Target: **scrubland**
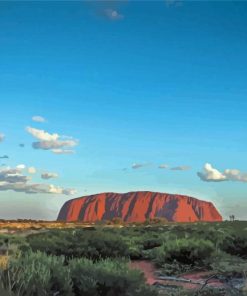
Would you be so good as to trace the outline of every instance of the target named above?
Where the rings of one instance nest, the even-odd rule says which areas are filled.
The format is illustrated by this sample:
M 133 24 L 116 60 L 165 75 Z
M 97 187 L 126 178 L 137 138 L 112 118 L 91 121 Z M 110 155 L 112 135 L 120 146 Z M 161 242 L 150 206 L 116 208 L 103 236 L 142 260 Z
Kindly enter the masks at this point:
M 160 220 L 147 221 L 141 224 L 136 223 L 125 224 L 119 220 L 90 224 L 50 222 L 21 221 L 3 222 L 0 227 L 7 233 L 0 234 L 0 295 L 13 296 L 51 295 L 78 296 L 131 296 L 140 295 L 145 296 L 166 295 L 170 296 L 185 295 L 246 295 L 247 255 L 247 222 L 236 221 L 232 222 L 204 223 L 171 223 Z M 154 276 L 157 280 L 153 285 L 147 284 L 144 274 L 141 270 L 130 268 L 130 261 L 139 261 L 151 262 L 156 268 Z M 204 274 L 198 281 L 194 281 L 197 274 Z

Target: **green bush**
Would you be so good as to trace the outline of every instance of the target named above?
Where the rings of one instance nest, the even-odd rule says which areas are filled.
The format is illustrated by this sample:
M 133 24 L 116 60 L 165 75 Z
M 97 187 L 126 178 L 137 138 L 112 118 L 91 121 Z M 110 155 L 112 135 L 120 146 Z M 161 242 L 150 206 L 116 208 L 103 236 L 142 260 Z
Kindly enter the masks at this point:
M 40 252 L 34 253 L 29 252 L 16 258 L 12 258 L 9 262 L 6 270 L 1 271 L 1 281 L 5 289 L 6 289 L 10 292 L 12 291 L 18 295 L 27 296 L 31 296 L 35 295 L 40 296 L 53 295 L 59 291 L 59 295 L 72 295 L 72 283 L 69 274 L 69 270 L 64 265 L 64 257 L 47 256 L 47 255 Z
M 10 254 L 15 253 L 18 248 L 24 248 L 28 245 L 24 237 L 19 236 L 15 234 L 13 235 L 12 233 L 11 235 L 7 234 L 0 234 L 0 254 L 6 254 L 7 252 Z
M 32 251 L 41 251 L 53 255 L 64 255 L 68 261 L 69 258 L 76 258 L 85 257 L 97 260 L 101 258 L 105 258 L 128 257 L 128 247 L 120 235 L 112 233 L 100 231 L 101 230 L 96 231 L 80 230 L 59 231 L 55 230 L 40 234 L 32 235 L 28 237 L 28 242 Z
M 203 261 L 211 256 L 214 251 L 214 246 L 212 242 L 207 240 L 198 239 L 176 239 L 178 240 L 173 240 L 165 242 L 161 247 L 155 248 L 153 253 L 154 255 L 155 262 L 160 266 L 166 263 L 173 263 L 174 261 L 178 262 L 182 264 L 195 266 L 196 265 L 203 264 Z
M 143 249 L 146 250 L 152 249 L 158 247 L 160 247 L 162 244 L 162 239 L 158 237 L 154 236 L 152 237 L 151 237 L 144 239 L 142 243 L 143 245 Z
M 221 247 L 223 251 L 224 251 L 232 255 L 241 257 L 245 259 L 247 259 L 247 238 L 246 234 L 241 234 L 243 235 L 234 235 L 231 237 L 224 240 Z
M 155 291 L 145 285 L 143 276 L 138 270 L 130 270 L 125 262 L 116 260 L 107 259 L 96 262 L 83 258 L 79 259 L 74 259 L 69 262 L 69 267 L 74 288 L 74 292 L 76 296 L 95 296 L 99 295 L 106 296 L 132 296 L 145 295 L 150 296 L 157 295 Z
M 3 288 L 7 295 L 30 296 L 52 296 L 56 295 L 65 296 L 143 296 L 157 296 L 156 292 L 150 287 L 145 285 L 144 277 L 142 273 L 136 270 L 129 269 L 127 262 L 120 260 L 112 260 L 108 259 L 95 261 L 84 258 L 69 260 L 66 265 L 64 256 L 57 257 L 38 252 L 36 253 L 28 252 L 21 256 L 11 259 L 6 269 L 1 271 L 0 278 Z
M 221 252 L 216 254 L 216 255 L 209 259 L 209 265 L 211 269 L 223 275 L 231 277 L 232 276 L 240 277 L 247 273 L 247 264 L 246 260 L 243 259 L 236 256 L 233 256 L 228 254 L 224 252 Z

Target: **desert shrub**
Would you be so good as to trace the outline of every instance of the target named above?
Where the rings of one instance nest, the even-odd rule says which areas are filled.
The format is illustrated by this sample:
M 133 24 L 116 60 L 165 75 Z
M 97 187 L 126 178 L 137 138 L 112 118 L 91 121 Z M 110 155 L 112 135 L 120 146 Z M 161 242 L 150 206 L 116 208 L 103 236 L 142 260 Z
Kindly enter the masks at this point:
M 65 296 L 116 296 L 155 296 L 156 292 L 150 287 L 145 285 L 143 274 L 136 270 L 129 269 L 126 261 L 120 260 L 112 260 L 108 259 L 96 261 L 90 260 L 85 258 L 73 259 L 66 263 L 63 256 L 58 257 L 39 252 L 35 253 L 31 252 L 27 252 L 21 256 L 11 259 L 8 264 L 7 269 L 1 271 L 0 276 L 0 281 L 3 285 L 2 289 L 9 295 L 28 296 L 52 296 L 56 295 Z
M 129 238 L 126 243 L 128 244 L 128 249 L 129 257 L 132 259 L 151 259 L 150 255 L 153 249 L 162 245 L 162 239 L 158 237 L 155 235 L 146 235 L 138 237 L 130 238 Z
M 195 266 L 196 265 L 202 264 L 205 259 L 210 257 L 214 251 L 214 247 L 213 243 L 207 240 L 198 239 L 180 239 L 176 240 L 166 241 L 161 247 L 155 248 L 153 253 L 155 261 L 160 267 L 165 263 L 173 263 L 175 259 L 177 263 Z
M 48 254 L 57 255 L 64 255 L 67 259 L 77 257 L 84 257 L 91 258 L 95 260 L 102 258 L 128 257 L 128 247 L 120 235 L 112 233 L 100 231 L 74 230 L 72 231 L 50 231 L 46 233 L 32 235 L 28 237 L 28 242 L 33 252 L 38 250 L 44 252 Z
M 236 256 L 233 256 L 228 254 L 224 252 L 220 252 L 211 258 L 208 259 L 209 264 L 208 264 L 211 268 L 211 269 L 220 274 L 227 276 L 242 276 L 242 275 L 247 273 L 247 264 L 246 260 L 243 259 Z
M 123 296 L 136 296 L 140 295 L 145 296 L 152 296 L 157 295 L 155 291 L 149 287 L 145 286 L 143 274 L 136 270 L 130 270 L 125 262 L 117 260 L 112 260 L 108 259 L 95 262 L 84 258 L 74 259 L 70 261 L 68 266 L 70 270 L 73 283 L 74 291 L 75 295 L 82 296 L 95 296 L 99 295 L 106 296 L 116 296 L 114 295 Z
M 154 248 L 162 245 L 162 240 L 158 234 L 154 233 L 150 233 L 146 234 L 141 233 L 137 233 L 130 231 L 129 233 L 125 233 L 122 237 L 127 246 L 127 250 L 128 256 L 132 259 L 136 259 L 149 258 L 148 256 L 147 258 L 148 251 Z
M 146 250 L 152 249 L 158 247 L 162 245 L 162 238 L 155 235 L 153 235 L 153 236 L 145 238 L 144 239 L 142 242 L 143 246 L 143 249 Z
M 140 243 L 134 243 L 130 242 L 128 246 L 128 254 L 131 259 L 140 259 L 144 258 L 143 249 L 143 245 Z
M 34 253 L 29 252 L 16 258 L 9 259 L 7 269 L 1 271 L 1 281 L 5 289 L 18 295 L 27 296 L 37 295 L 38 296 L 53 295 L 57 293 L 68 296 L 72 295 L 72 285 L 68 270 L 64 265 L 64 257 L 47 256 L 46 254 L 40 252 Z
M 10 254 L 14 252 L 15 252 L 16 248 L 23 247 L 27 246 L 27 242 L 26 242 L 25 238 L 17 235 L 1 234 L 0 237 L 0 254 L 6 254 L 7 252 Z
M 247 259 L 247 235 L 241 234 L 243 235 L 241 235 L 236 234 L 231 237 L 224 240 L 221 247 L 222 250 L 232 255 L 241 257 L 245 259 Z

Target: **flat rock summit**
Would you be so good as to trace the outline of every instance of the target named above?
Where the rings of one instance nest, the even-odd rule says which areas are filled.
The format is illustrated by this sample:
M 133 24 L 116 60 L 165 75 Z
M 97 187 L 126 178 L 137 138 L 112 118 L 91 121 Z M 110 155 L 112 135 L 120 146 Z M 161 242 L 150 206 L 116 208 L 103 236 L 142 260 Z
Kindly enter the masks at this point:
M 189 196 L 172 194 L 144 191 L 136 191 L 138 192 L 118 193 L 103 193 L 72 199 L 64 203 L 59 213 L 57 220 L 70 222 L 74 221 L 89 222 L 93 222 L 103 220 L 110 220 L 118 217 L 127 222 L 143 222 L 148 219 L 157 218 L 165 218 L 169 221 L 180 222 L 211 221 L 222 221 L 222 217 L 215 207 L 211 202 L 203 201 Z

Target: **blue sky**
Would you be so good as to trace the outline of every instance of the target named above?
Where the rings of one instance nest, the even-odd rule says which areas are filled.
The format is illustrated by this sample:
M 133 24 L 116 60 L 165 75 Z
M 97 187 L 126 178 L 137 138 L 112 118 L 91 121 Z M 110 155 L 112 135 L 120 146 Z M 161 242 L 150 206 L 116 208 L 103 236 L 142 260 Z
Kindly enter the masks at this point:
M 78 196 L 105 191 L 151 190 L 192 195 L 201 199 L 212 200 L 226 217 L 232 213 L 242 219 L 247 219 L 247 160 L 246 156 L 247 136 L 247 80 L 247 2 L 228 1 L 190 2 L 167 1 L 153 2 L 26 2 L 0 1 L 0 157 L 6 155 L 10 158 L 0 159 L 2 177 L 0 171 L 0 216 L 4 218 L 30 218 L 55 219 L 59 208 L 65 200 Z M 20 184 L 5 184 L 11 169 L 15 169 L 15 175 L 28 177 L 20 191 Z M 44 151 L 44 145 L 52 145 L 61 150 L 74 150 L 69 154 L 59 154 L 52 152 L 52 147 Z M 41 178 L 43 173 L 56 173 L 59 177 Z M 32 121 L 33 116 L 42 116 L 46 122 Z M 47 131 L 48 135 L 37 136 L 37 131 Z M 32 142 L 39 142 L 40 149 L 34 149 Z M 27 170 L 33 166 L 36 172 L 31 174 Z M 59 138 L 54 141 L 53 134 L 58 134 Z M 77 190 L 67 192 L 63 190 L 68 188 Z M 23 163 L 26 168 L 15 168 Z M 31 187 L 33 193 L 25 193 Z M 159 168 L 164 163 L 168 168 Z M 50 139 L 44 144 L 44 137 Z

